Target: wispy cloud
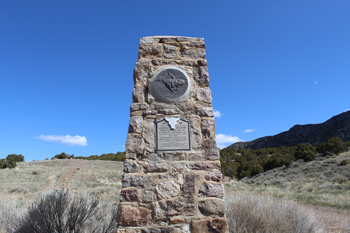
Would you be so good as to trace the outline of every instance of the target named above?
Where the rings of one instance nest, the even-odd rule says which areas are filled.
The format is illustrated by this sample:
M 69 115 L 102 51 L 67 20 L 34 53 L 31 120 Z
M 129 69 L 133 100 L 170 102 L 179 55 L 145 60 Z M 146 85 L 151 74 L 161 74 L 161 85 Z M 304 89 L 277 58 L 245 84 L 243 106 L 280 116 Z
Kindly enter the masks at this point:
M 247 133 L 254 132 L 256 130 L 254 129 L 247 129 L 243 131 L 243 133 Z
M 236 142 L 240 142 L 244 140 L 239 139 L 239 137 L 235 136 L 221 134 L 217 134 L 216 136 L 216 140 L 217 144 L 220 149 L 224 148 L 229 145 L 227 144 L 232 144 Z
M 219 110 L 214 110 L 214 117 L 219 118 L 221 118 L 223 114 L 218 111 Z
M 313 81 L 315 82 L 313 83 L 317 85 L 319 83 L 317 81 Z
M 346 109 L 344 112 L 350 111 L 350 109 Z
M 77 136 L 79 135 L 73 136 L 67 135 L 63 136 L 55 135 L 50 135 L 44 136 L 46 135 L 41 135 L 38 137 L 34 137 L 37 139 L 54 142 L 60 142 L 63 144 L 67 144 L 73 146 L 75 145 L 80 146 L 86 146 L 87 144 L 87 140 L 85 136 Z

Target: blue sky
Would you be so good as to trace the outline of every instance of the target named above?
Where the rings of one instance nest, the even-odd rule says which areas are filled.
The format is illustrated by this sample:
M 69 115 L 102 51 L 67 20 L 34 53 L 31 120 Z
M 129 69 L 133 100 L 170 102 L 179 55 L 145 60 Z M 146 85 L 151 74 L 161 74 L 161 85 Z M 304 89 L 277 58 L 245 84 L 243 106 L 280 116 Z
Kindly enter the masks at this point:
M 138 55 L 138 41 L 142 36 L 169 35 L 200 37 L 205 38 L 213 106 L 217 112 L 216 123 L 217 143 L 222 147 L 227 146 L 238 140 L 248 141 L 261 137 L 276 134 L 287 130 L 296 124 L 320 123 L 350 108 L 349 94 L 350 82 L 350 1 L 281 1 L 277 0 L 235 1 L 110 1 L 0 1 L 0 159 L 12 153 L 23 154 L 26 161 L 46 159 L 63 152 L 80 156 L 84 156 L 123 151 L 127 133 L 133 83 L 133 71 Z

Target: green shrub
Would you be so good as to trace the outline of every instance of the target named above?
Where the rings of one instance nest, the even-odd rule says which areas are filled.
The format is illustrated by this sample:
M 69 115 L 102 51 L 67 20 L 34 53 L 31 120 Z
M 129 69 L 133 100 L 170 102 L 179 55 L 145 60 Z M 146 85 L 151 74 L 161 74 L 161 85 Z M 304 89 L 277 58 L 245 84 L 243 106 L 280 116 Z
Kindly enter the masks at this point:
M 70 155 L 64 152 L 60 153 L 62 154 L 58 154 L 53 157 L 53 158 L 60 159 L 67 159 L 74 158 L 74 154 Z
M 326 143 L 323 143 L 319 144 L 316 148 L 317 152 L 322 154 L 324 156 L 331 154 L 340 154 L 340 153 L 348 151 L 348 147 L 347 143 L 343 142 L 342 141 L 340 138 L 337 137 L 329 139 Z
M 302 143 L 298 145 L 294 154 L 295 159 L 298 160 L 298 159 L 302 159 L 306 162 L 314 160 L 316 157 L 316 149 L 311 144 L 307 143 Z
M 18 154 L 10 154 L 6 157 L 9 158 L 11 158 L 9 157 L 13 158 L 14 161 L 19 162 L 23 162 L 24 160 L 24 156 L 21 154 L 16 155 Z
M 283 166 L 284 165 L 288 167 L 292 162 L 290 156 L 281 154 L 274 154 L 270 157 L 269 157 L 264 167 L 265 172 L 267 170 L 268 170 Z
M 331 152 L 335 154 L 339 154 L 343 152 L 346 152 L 348 149 L 347 145 L 341 139 L 337 137 L 333 138 L 332 138 L 327 141 L 326 146 L 327 151 Z
M 78 159 L 93 160 L 100 160 L 117 161 L 125 161 L 125 152 L 119 152 L 115 153 L 103 154 L 100 156 L 96 155 L 92 155 L 87 157 L 80 156 L 74 158 Z
M 16 166 L 16 162 L 13 157 L 7 156 L 7 158 L 5 159 L 0 159 L 0 169 L 9 168 L 14 168 Z
M 265 171 L 264 170 L 263 168 L 259 163 L 257 159 L 248 161 L 243 157 L 244 158 L 239 161 L 238 174 L 238 176 L 240 179 L 244 177 L 248 176 L 248 177 L 256 175 L 261 173 Z
M 342 160 L 340 163 L 340 166 L 345 166 L 349 164 L 350 162 L 346 160 Z

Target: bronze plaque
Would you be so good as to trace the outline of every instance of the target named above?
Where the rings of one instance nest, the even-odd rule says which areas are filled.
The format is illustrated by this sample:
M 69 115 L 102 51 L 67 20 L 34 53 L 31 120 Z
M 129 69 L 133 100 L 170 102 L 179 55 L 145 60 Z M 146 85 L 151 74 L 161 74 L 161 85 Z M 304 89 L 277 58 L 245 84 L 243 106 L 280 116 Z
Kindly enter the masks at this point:
M 166 68 L 162 68 L 156 73 L 151 82 L 150 87 L 150 92 L 156 99 L 160 101 L 169 103 L 178 102 L 182 101 L 188 96 L 190 88 L 190 81 L 186 74 L 181 70 L 175 67 L 168 67 Z
M 156 126 L 157 136 L 156 134 L 157 151 L 167 151 L 186 150 L 190 150 L 190 143 L 189 122 L 179 118 L 165 118 L 162 120 L 156 122 Z

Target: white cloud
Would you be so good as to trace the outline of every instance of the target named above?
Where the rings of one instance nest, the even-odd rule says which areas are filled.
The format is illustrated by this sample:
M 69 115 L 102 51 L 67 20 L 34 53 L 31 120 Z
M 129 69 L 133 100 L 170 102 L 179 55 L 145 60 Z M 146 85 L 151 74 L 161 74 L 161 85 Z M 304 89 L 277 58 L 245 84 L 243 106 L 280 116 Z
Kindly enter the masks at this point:
M 243 131 L 243 133 L 247 133 L 254 132 L 256 130 L 254 129 L 247 129 Z
M 350 109 L 346 109 L 344 112 L 350 111 Z
M 226 144 L 232 144 L 236 142 L 240 142 L 244 140 L 239 139 L 239 137 L 235 136 L 221 134 L 217 134 L 216 136 L 216 140 L 217 144 L 220 149 L 224 148 L 229 145 Z
M 219 110 L 214 110 L 214 117 L 219 118 L 221 118 L 223 114 L 218 111 Z
M 317 85 L 319 83 L 316 81 L 313 82 Z
M 86 146 L 87 144 L 87 140 L 85 136 L 77 136 L 79 135 L 73 136 L 67 135 L 63 136 L 55 135 L 50 135 L 44 136 L 46 135 L 41 135 L 38 137 L 34 137 L 37 139 L 43 140 L 45 141 L 60 142 L 63 144 L 67 144 L 73 146 L 75 145 L 80 146 Z

